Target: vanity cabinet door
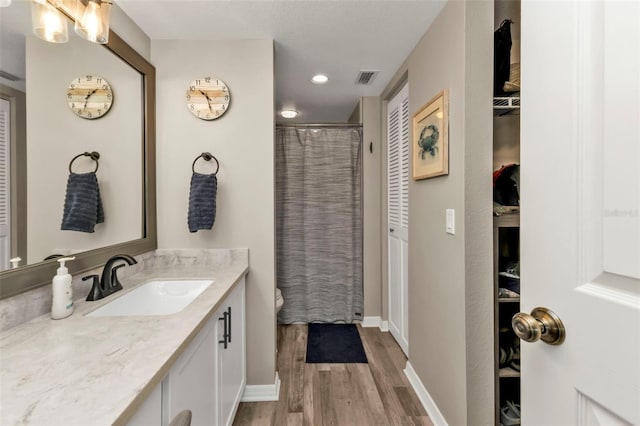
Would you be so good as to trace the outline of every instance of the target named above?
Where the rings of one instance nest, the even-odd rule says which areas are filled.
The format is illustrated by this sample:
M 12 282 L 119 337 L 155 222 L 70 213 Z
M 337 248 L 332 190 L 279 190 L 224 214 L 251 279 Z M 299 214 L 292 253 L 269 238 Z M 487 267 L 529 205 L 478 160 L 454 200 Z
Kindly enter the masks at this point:
M 218 346 L 218 361 L 219 365 L 218 372 L 220 412 L 218 425 L 231 426 L 246 384 L 245 317 L 245 278 L 243 277 L 240 282 L 226 299 L 216 315 L 217 318 L 224 318 L 224 313 L 227 312 L 227 328 L 226 349 L 224 344 L 225 320 L 219 321 L 218 328 L 219 341 Z
M 216 402 L 217 398 L 217 344 L 218 339 L 217 332 L 217 317 L 213 317 L 198 334 L 189 346 L 172 367 L 168 375 L 163 382 L 163 424 L 167 424 L 180 412 L 187 409 L 192 411 L 192 426 L 209 426 L 217 424 L 218 415 Z

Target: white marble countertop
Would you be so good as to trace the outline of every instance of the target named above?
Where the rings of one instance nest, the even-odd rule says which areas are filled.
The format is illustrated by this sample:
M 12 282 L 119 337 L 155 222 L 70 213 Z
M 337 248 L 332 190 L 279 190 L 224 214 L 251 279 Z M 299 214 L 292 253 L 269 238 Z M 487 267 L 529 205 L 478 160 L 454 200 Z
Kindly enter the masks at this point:
M 121 280 L 125 289 L 96 302 L 76 302 L 74 315 L 62 320 L 51 320 L 49 315 L 44 315 L 24 324 L 3 332 L 0 338 L 0 425 L 100 425 L 125 424 L 135 411 L 167 373 L 173 363 L 219 306 L 222 301 L 248 269 L 248 257 L 245 250 L 237 250 L 241 255 L 227 256 L 226 261 L 219 264 L 208 262 L 187 265 L 183 262 L 150 262 L 141 272 Z M 89 317 L 85 315 L 147 281 L 156 278 L 215 279 L 214 283 L 181 312 L 162 316 Z

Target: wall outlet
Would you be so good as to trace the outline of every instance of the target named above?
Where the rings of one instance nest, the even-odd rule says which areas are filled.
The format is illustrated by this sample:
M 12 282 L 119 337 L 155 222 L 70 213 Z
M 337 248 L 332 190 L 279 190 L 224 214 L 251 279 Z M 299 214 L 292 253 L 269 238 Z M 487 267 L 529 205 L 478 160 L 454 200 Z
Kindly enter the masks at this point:
M 448 234 L 455 235 L 455 210 L 453 209 L 446 209 L 446 231 Z

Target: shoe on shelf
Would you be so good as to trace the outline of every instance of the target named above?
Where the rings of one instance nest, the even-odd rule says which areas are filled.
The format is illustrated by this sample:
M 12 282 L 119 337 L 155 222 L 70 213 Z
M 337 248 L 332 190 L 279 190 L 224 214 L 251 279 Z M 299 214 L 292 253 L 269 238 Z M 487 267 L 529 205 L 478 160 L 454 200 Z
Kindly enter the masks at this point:
M 511 401 L 506 401 L 505 405 L 501 409 L 500 423 L 504 426 L 518 426 L 521 424 L 520 419 L 520 405 Z
M 499 367 L 501 368 L 505 367 L 509 365 L 513 359 L 514 354 L 513 349 L 513 348 L 509 346 L 505 347 L 500 346 L 500 352 Z
M 521 296 L 517 293 L 513 291 L 506 288 L 499 288 L 498 291 L 498 297 L 501 298 L 517 298 Z
M 512 350 L 512 355 L 511 359 L 508 366 L 517 371 L 520 371 L 520 342 L 518 338 L 515 338 L 513 343 Z

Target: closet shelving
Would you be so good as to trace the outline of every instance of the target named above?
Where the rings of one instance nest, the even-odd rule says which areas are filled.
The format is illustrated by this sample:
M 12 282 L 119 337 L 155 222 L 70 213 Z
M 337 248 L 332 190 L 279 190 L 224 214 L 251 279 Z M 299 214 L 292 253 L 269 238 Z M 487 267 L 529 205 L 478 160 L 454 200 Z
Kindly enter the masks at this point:
M 520 423 L 521 382 L 520 365 L 520 342 L 511 327 L 511 319 L 520 309 L 520 200 L 519 181 L 520 147 L 521 81 L 520 77 L 521 59 L 520 49 L 521 45 L 521 0 L 494 0 L 494 26 L 496 30 L 494 37 L 494 70 L 497 74 L 493 84 L 500 84 L 505 75 L 505 55 L 509 54 L 509 71 L 507 79 L 502 87 L 494 87 L 493 110 L 493 126 L 494 206 L 493 229 L 494 283 L 493 289 L 494 311 L 494 369 L 495 391 L 495 426 L 503 424 L 515 425 Z
M 494 317 L 495 409 L 496 425 L 501 425 L 501 410 L 510 404 L 520 405 L 520 343 L 511 327 L 511 318 L 520 311 L 520 274 L 519 270 L 520 254 L 520 207 L 494 204 L 493 236 L 494 258 Z M 520 97 L 494 98 L 494 128 L 506 124 L 503 120 L 519 121 Z M 514 145 L 519 145 L 519 135 L 510 133 L 499 132 L 494 135 L 494 150 L 504 146 L 505 136 Z M 510 163 L 519 164 L 519 149 L 507 158 Z M 513 115 L 517 117 L 507 118 Z
M 496 424 L 500 424 L 500 409 L 505 405 L 506 401 L 520 403 L 519 341 L 511 328 L 511 317 L 520 311 L 520 297 L 506 297 L 500 294 L 500 288 L 504 287 L 504 280 L 510 278 L 499 275 L 519 260 L 519 212 L 513 211 L 494 216 L 494 298 L 495 320 L 494 330 L 495 336 L 495 367 L 496 375 L 495 379 L 496 393 Z
M 510 114 L 520 114 L 520 96 L 510 96 L 508 97 L 493 97 L 493 107 L 494 115 L 499 116 Z
M 520 206 L 505 206 L 495 204 L 494 211 L 493 241 L 494 251 L 494 310 L 495 390 L 495 411 L 496 425 L 501 425 L 501 409 L 510 403 L 520 404 L 520 358 L 519 341 L 511 327 L 511 318 L 520 311 L 519 282 Z M 501 120 L 519 121 L 520 107 L 520 96 L 495 97 L 493 101 L 494 119 L 494 128 L 507 123 Z M 519 145 L 519 135 L 510 133 L 498 132 L 494 137 L 494 149 L 504 145 L 505 135 L 513 145 Z M 509 163 L 519 164 L 519 148 L 516 155 L 508 156 Z M 505 288 L 517 291 L 509 293 Z

